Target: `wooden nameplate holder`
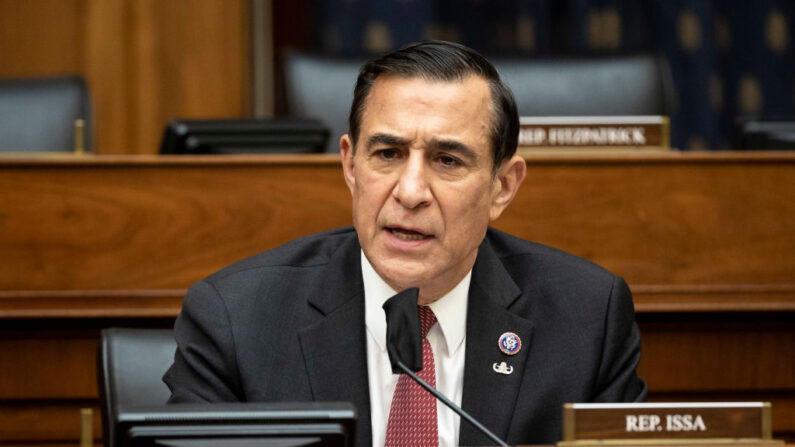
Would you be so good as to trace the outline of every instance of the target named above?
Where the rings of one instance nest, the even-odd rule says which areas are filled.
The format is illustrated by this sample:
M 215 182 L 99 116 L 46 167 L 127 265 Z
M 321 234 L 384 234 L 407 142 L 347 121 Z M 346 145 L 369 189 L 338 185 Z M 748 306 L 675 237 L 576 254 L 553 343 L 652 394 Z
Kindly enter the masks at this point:
M 604 447 L 637 445 L 644 446 L 714 446 L 777 446 L 785 443 L 772 439 L 771 410 L 769 402 L 733 402 L 728 403 L 650 403 L 628 404 L 565 404 L 563 411 L 563 441 L 558 443 L 558 447 L 576 447 L 595 446 Z
M 520 151 L 531 151 L 556 149 L 605 150 L 670 150 L 670 128 L 668 116 L 586 116 L 550 117 L 520 117 L 520 130 L 518 146 Z

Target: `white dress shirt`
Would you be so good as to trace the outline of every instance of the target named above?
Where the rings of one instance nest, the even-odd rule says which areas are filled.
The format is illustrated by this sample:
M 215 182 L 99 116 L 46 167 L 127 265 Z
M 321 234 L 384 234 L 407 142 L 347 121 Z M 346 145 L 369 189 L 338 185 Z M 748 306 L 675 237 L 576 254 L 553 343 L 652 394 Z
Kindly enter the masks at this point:
M 391 403 L 399 375 L 392 373 L 386 346 L 386 316 L 382 307 L 384 302 L 397 293 L 378 276 L 362 251 L 361 260 L 365 297 L 365 320 L 367 332 L 367 358 L 373 447 L 383 447 L 385 443 L 387 424 Z M 446 295 L 430 304 L 438 322 L 431 329 L 427 336 L 433 351 L 436 371 L 436 388 L 460 407 L 462 397 L 465 350 L 466 323 L 468 292 L 471 279 L 471 270 L 463 280 Z M 439 447 L 453 447 L 458 445 L 460 417 L 442 403 L 437 401 Z

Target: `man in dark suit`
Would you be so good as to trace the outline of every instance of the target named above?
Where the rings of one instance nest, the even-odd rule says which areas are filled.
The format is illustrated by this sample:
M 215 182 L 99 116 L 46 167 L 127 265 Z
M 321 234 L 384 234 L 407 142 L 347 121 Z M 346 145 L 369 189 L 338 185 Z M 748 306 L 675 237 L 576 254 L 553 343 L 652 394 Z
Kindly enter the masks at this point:
M 381 305 L 393 294 L 408 288 L 419 287 L 418 305 L 430 308 L 437 319 L 426 336 L 434 357 L 436 386 L 497 435 L 512 444 L 548 444 L 561 439 L 561 405 L 566 402 L 644 401 L 646 387 L 635 371 L 641 352 L 630 292 L 622 279 L 585 260 L 488 228 L 512 200 L 526 173 L 525 161 L 515 154 L 519 129 L 515 101 L 490 63 L 472 49 L 445 42 L 426 42 L 409 46 L 364 65 L 357 81 L 350 117 L 350 132 L 339 140 L 344 176 L 352 194 L 354 227 L 308 236 L 232 265 L 191 287 L 174 329 L 178 346 L 174 364 L 164 378 L 172 391 L 171 401 L 352 401 L 358 410 L 357 446 L 395 444 L 388 434 L 397 379 L 391 372 L 384 344 L 385 320 Z M 491 442 L 440 404 L 436 412 L 438 430 L 431 445 L 487 445 Z

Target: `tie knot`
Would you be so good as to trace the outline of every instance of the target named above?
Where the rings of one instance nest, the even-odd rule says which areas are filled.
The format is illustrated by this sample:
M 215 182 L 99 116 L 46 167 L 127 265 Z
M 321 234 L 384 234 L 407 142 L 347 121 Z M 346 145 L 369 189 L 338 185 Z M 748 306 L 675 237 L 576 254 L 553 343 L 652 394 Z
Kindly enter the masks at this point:
M 433 312 L 429 306 L 418 306 L 418 309 L 420 318 L 422 337 L 425 338 L 432 327 L 437 321 L 435 314 Z

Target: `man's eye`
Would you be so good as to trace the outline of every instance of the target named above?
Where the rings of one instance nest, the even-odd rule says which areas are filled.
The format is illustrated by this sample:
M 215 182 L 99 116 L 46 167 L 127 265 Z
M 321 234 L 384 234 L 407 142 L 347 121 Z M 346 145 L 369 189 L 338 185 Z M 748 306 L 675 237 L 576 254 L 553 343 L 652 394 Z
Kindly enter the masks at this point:
M 447 155 L 441 155 L 437 157 L 437 159 L 442 165 L 449 167 L 456 167 L 461 165 L 461 161 L 455 157 Z
M 399 154 L 397 150 L 393 149 L 383 149 L 378 152 L 379 157 L 385 160 L 392 160 L 397 158 Z

